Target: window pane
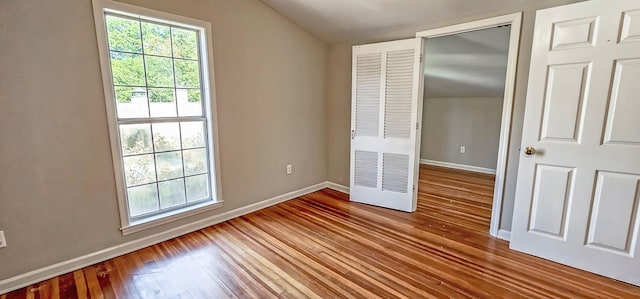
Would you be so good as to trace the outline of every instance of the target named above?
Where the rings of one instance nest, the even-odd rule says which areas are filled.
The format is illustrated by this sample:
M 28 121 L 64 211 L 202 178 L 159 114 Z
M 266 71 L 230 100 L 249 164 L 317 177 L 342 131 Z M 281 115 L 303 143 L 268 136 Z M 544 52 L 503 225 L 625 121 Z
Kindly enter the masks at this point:
M 134 87 L 116 86 L 114 89 L 116 101 L 118 103 L 131 103 L 131 99 L 133 95 L 133 93 Z
M 145 80 L 144 69 L 143 56 L 138 54 L 129 54 L 117 52 L 111 52 L 111 62 L 113 79 L 114 85 L 142 86 L 145 86 Z
M 117 106 L 117 115 L 119 119 L 130 118 L 145 118 L 149 117 L 149 111 L 147 96 L 147 91 L 145 88 L 116 86 L 114 88 Z
M 121 125 L 120 130 L 121 142 L 124 156 L 136 154 L 152 153 L 153 149 L 151 137 L 151 129 L 149 124 L 135 124 L 133 125 Z
M 183 122 L 179 125 L 181 126 L 182 148 L 192 148 L 205 147 L 204 128 L 204 122 Z
M 199 89 L 177 89 L 177 93 L 178 105 L 179 116 L 199 116 L 203 115 L 202 110 L 201 97 L 201 93 Z
M 147 185 L 136 187 L 128 188 L 127 192 L 128 196 L 129 207 L 131 216 L 134 217 L 159 210 L 158 201 L 158 196 L 157 191 L 156 184 Z
M 116 17 L 108 15 L 106 18 L 109 46 L 110 50 L 130 52 L 141 53 L 142 49 L 140 30 L 140 26 L 139 22 L 134 20 Z
M 171 43 L 170 28 L 167 26 L 163 26 L 156 24 L 142 22 L 142 34 L 144 50 L 144 54 L 148 54 L 166 56 L 171 57 Z
M 200 88 L 199 71 L 199 65 L 197 61 L 184 60 L 174 59 L 176 74 L 176 81 L 177 87 L 196 88 Z
M 180 177 L 180 179 L 162 182 L 158 182 L 160 203 L 161 209 L 165 209 L 186 203 L 185 196 L 185 190 L 184 179 Z
M 191 177 L 186 177 L 186 185 L 187 201 L 190 202 L 201 200 L 209 198 L 209 187 L 207 175 L 202 175 Z
M 173 67 L 171 58 L 158 57 L 150 56 L 145 56 L 146 69 L 147 81 L 148 85 L 152 87 L 174 87 Z
M 173 45 L 174 57 L 194 59 L 198 59 L 198 54 L 197 37 L 195 31 L 173 28 L 172 27 L 173 41 Z
M 151 117 L 173 117 L 177 116 L 175 99 L 174 93 L 174 89 L 170 88 L 149 88 L 150 107 L 151 111 L 150 110 Z
M 154 162 L 153 155 L 143 155 L 139 156 L 123 157 L 126 179 L 127 186 L 132 186 L 144 184 L 151 183 L 156 181 L 156 174 Z
M 182 159 L 181 152 L 177 151 L 178 152 L 174 152 L 162 153 L 156 154 L 156 159 L 158 176 L 158 180 L 165 180 L 177 178 L 183 176 Z
M 157 123 L 153 125 L 153 132 L 155 148 L 155 152 L 173 151 L 181 149 L 180 140 L 180 129 L 178 123 Z
M 196 149 L 192 150 L 187 150 L 183 151 L 184 159 L 184 165 L 185 175 L 190 176 L 188 175 L 193 175 L 202 174 L 207 172 L 207 164 L 206 153 L 205 149 Z

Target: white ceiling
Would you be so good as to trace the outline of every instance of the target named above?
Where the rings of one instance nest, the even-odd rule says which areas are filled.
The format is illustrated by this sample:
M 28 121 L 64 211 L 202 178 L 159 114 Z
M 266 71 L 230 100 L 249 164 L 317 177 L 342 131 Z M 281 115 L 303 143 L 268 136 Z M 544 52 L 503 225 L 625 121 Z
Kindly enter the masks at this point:
M 368 38 L 375 35 L 393 31 L 408 26 L 418 26 L 473 15 L 523 4 L 532 0 L 260 0 L 287 17 L 319 38 L 330 43 L 354 39 Z
M 510 27 L 500 27 L 436 38 L 427 40 L 425 47 L 425 98 L 433 98 L 478 97 L 502 97 L 504 93 L 509 43 Z

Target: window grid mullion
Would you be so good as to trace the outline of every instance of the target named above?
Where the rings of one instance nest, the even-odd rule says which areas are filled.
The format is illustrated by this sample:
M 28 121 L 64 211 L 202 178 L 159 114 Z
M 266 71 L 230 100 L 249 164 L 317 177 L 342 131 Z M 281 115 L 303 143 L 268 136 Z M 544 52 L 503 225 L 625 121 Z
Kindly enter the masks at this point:
M 144 48 L 141 53 L 127 51 L 115 50 L 111 50 L 111 49 L 108 51 L 112 52 L 125 54 L 140 55 L 144 55 L 153 57 L 164 58 L 171 58 L 181 60 L 189 61 L 198 62 L 198 59 L 187 58 L 175 57 L 172 51 L 172 56 L 167 56 L 156 54 L 148 54 L 144 53 Z M 171 29 L 174 27 L 170 26 L 169 28 Z
M 175 63 L 175 56 L 173 44 L 173 27 L 169 25 L 169 32 L 171 51 L 173 71 L 174 86 L 175 90 L 176 100 L 176 114 L 179 118 L 180 114 L 180 109 L 178 105 L 178 98 L 177 100 L 178 90 L 177 77 Z M 179 133 L 180 139 L 181 157 L 183 180 L 185 204 L 189 203 L 188 202 L 186 181 L 186 175 L 184 159 L 184 149 L 182 135 L 182 123 L 179 123 Z M 187 102 L 189 97 L 187 90 Z M 200 68 L 199 69 L 199 73 L 201 73 Z M 202 104 L 202 98 L 201 101 Z
M 182 125 L 180 122 L 179 124 L 180 140 L 181 156 L 182 170 L 183 180 L 185 204 L 187 204 L 188 203 L 186 181 L 186 175 L 184 157 L 184 149 L 182 135 Z
M 138 21 L 140 32 L 141 52 L 143 64 L 145 85 L 145 88 L 147 96 L 148 116 L 151 117 L 151 113 L 149 95 L 147 70 L 146 61 L 144 53 L 144 44 L 142 30 L 142 26 L 140 21 Z
M 179 117 L 180 113 L 178 107 L 178 93 L 177 86 L 176 71 L 173 45 L 172 32 L 172 28 L 173 27 L 169 26 L 169 36 L 171 52 L 171 60 L 173 76 L 174 87 L 173 85 L 174 93 L 174 101 L 176 112 L 176 116 Z
M 142 22 L 138 20 L 140 31 L 140 37 L 143 62 L 144 70 L 145 83 L 147 92 L 147 101 L 149 117 L 151 118 L 151 101 L 149 97 L 150 93 L 149 92 L 149 88 L 146 62 L 146 58 L 144 52 L 144 44 Z M 158 180 L 158 166 L 156 154 L 154 135 L 154 127 L 152 123 L 150 126 L 152 147 L 153 151 L 153 157 L 155 173 L 155 185 L 157 194 L 158 210 L 159 212 L 161 209 L 160 194 Z
M 114 87 L 121 87 L 140 88 L 145 88 L 147 87 L 157 89 L 174 89 L 178 87 L 174 87 L 150 86 L 138 86 L 134 85 L 118 84 L 114 84 Z M 201 90 L 200 88 L 188 87 L 179 87 L 178 89 L 197 90 Z M 166 58 L 170 58 L 168 57 L 163 57 Z M 148 56 L 150 55 L 145 55 Z
M 158 182 L 144 183 L 136 185 L 129 186 L 126 188 L 134 188 L 138 187 L 147 186 L 159 183 L 172 181 L 175 180 L 182 178 L 186 179 L 187 178 L 191 178 L 208 174 L 208 171 L 191 175 L 187 175 L 182 177 L 178 177 L 167 179 L 156 181 Z
M 136 157 L 138 157 L 153 154 L 161 154 L 166 153 L 179 152 L 192 150 L 207 149 L 206 147 L 194 147 L 192 148 L 183 148 L 179 150 L 171 150 L 155 152 L 148 152 L 133 154 L 127 155 L 123 155 L 123 158 Z
M 181 122 L 185 122 L 206 121 L 206 117 L 197 116 L 192 117 L 182 117 L 160 118 L 146 118 L 118 119 L 117 121 L 118 125 L 133 124 L 147 124 L 160 123 Z

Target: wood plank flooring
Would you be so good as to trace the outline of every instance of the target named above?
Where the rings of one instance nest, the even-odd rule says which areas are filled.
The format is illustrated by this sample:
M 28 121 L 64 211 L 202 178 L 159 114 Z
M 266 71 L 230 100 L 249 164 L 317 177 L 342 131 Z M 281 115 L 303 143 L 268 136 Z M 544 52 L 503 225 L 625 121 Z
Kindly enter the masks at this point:
M 640 298 L 640 288 L 509 250 L 506 242 L 488 236 L 493 176 L 422 166 L 420 177 L 418 212 L 410 214 L 347 202 L 348 195 L 327 189 L 217 225 L 3 295 L 0 299 L 21 298 L 372 298 L 582 298 Z

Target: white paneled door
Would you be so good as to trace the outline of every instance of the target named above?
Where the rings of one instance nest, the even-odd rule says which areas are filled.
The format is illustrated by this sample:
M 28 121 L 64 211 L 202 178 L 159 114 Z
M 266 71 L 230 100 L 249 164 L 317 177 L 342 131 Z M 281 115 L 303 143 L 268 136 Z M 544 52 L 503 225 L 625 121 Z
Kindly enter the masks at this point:
M 640 0 L 593 0 L 539 11 L 536 20 L 533 50 L 526 108 L 511 244 L 511 248 L 640 286 L 640 167 Z
M 418 122 L 421 117 L 422 107 L 422 38 L 413 39 L 358 46 L 353 47 L 351 149 L 350 199 L 354 201 L 409 212 L 416 211 L 416 189 L 419 160 L 420 126 Z

